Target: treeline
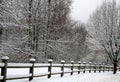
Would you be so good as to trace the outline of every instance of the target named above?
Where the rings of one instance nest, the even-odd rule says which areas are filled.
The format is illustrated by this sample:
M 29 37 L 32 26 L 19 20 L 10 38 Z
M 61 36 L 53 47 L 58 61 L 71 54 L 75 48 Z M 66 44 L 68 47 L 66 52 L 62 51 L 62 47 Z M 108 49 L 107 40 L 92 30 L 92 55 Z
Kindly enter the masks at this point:
M 70 11 L 70 7 L 73 1 L 69 0 L 20 0 L 0 0 L 0 56 L 7 55 L 10 57 L 10 62 L 28 62 L 31 57 L 32 57 L 36 58 L 37 62 L 43 62 L 47 60 L 48 59 L 52 59 L 56 62 L 61 61 L 59 60 L 64 60 L 68 61 L 73 60 L 77 61 L 81 59 L 86 56 L 89 52 L 88 46 L 87 46 L 86 42 L 87 32 L 85 28 L 85 25 L 81 23 L 77 23 L 71 20 L 69 15 Z

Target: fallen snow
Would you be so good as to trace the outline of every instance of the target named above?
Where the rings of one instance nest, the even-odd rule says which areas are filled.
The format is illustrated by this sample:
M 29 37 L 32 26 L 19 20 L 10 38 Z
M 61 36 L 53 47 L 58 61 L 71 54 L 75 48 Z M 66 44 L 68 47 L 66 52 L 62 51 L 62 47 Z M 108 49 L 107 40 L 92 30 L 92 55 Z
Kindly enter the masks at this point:
M 120 72 L 116 73 L 118 74 L 113 75 L 112 72 L 104 72 L 98 73 L 100 72 L 95 73 L 91 72 L 93 73 L 87 73 L 83 74 L 82 71 L 80 74 L 74 73 L 71 77 L 70 73 L 68 74 L 66 74 L 62 77 L 60 77 L 60 74 L 56 75 L 52 75 L 52 77 L 48 79 L 47 76 L 35 78 L 31 81 L 28 81 L 28 79 L 12 80 L 8 80 L 7 82 L 120 82 Z M 13 69 L 8 69 L 8 72 L 7 72 L 9 76 L 11 75 L 15 75 L 18 76 L 22 74 L 29 74 L 29 69 L 15 69 L 11 68 Z M 47 72 L 47 68 L 36 68 L 35 70 L 35 74 L 43 73 Z M 53 68 L 54 71 L 52 72 L 60 71 L 60 68 Z M 70 71 L 69 69 L 65 69 L 65 71 Z
M 120 73 L 119 73 L 115 75 L 114 75 L 110 72 L 111 73 L 106 72 L 104 73 L 92 73 L 88 74 L 90 73 L 82 74 L 76 75 L 78 74 L 71 76 L 67 76 L 60 78 L 62 77 L 54 77 L 50 79 L 43 79 L 37 80 L 39 79 L 31 81 L 32 82 L 120 82 Z

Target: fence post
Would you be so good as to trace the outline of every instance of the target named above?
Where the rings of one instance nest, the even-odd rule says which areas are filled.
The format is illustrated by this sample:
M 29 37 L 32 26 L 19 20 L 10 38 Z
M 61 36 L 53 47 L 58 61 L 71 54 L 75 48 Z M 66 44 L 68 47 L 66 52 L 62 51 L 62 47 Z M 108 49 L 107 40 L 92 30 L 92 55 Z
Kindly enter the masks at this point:
M 119 70 L 120 72 L 120 68 L 119 66 Z
M 105 71 L 107 71 L 107 67 L 109 66 L 105 65 Z
M 84 66 L 84 70 L 83 73 L 87 72 L 86 71 L 86 66 L 87 62 L 83 62 Z
M 108 64 L 108 73 L 110 70 L 110 66 L 109 68 L 110 64 Z
M 111 66 L 111 70 L 113 73 L 114 69 L 114 66 L 112 64 Z
M 72 66 L 71 67 L 71 72 L 72 70 L 71 75 L 73 75 L 74 63 L 74 61 L 71 61 Z
M 97 69 L 96 65 L 98 64 L 94 63 L 95 67 L 94 66 L 94 71 L 96 74 L 96 67 Z
M 99 63 L 99 72 L 101 72 L 101 63 Z
M 108 71 L 109 73 L 108 67 L 109 69 L 109 65 L 107 63 L 106 68 L 107 66 L 106 71 Z
M 52 77 L 51 76 L 52 70 L 52 64 L 53 60 L 51 59 L 49 59 L 48 62 L 50 65 L 48 68 L 48 73 L 49 71 L 48 78 Z
M 61 64 L 63 64 L 63 66 L 61 66 L 61 72 L 62 70 L 61 77 L 63 77 L 64 73 L 64 67 L 65 61 L 63 60 L 61 60 Z
M 90 64 L 89 69 L 89 73 L 91 73 L 91 62 L 89 62 L 89 66 Z
M 111 63 L 110 70 L 113 71 L 113 67 Z
M 79 66 L 78 67 L 78 71 L 79 69 L 78 74 L 80 74 L 80 73 L 81 61 L 78 61 Z
M 32 74 L 30 78 L 29 76 L 29 81 L 33 80 L 34 74 L 34 64 L 36 60 L 35 58 L 32 58 L 29 60 L 32 65 L 32 67 L 30 67 L 29 73 Z
M 3 80 L 2 78 L 1 82 L 6 82 L 7 72 L 7 66 L 9 58 L 8 56 L 3 56 L 2 59 L 1 59 L 4 64 L 4 67 L 1 68 L 1 76 L 3 76 Z
M 103 62 L 103 73 L 105 70 L 105 66 Z

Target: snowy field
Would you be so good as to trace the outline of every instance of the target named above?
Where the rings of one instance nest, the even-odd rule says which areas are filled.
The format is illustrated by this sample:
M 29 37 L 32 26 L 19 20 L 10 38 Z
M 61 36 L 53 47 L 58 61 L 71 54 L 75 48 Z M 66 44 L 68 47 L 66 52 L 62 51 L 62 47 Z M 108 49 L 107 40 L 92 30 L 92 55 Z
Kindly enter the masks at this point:
M 30 81 L 27 80 L 29 79 L 14 80 L 9 80 L 6 82 L 120 82 L 120 72 L 114 75 L 113 76 L 112 72 L 106 72 L 102 73 L 104 72 L 98 73 L 99 72 L 95 73 L 91 72 L 93 73 L 84 73 L 86 74 L 80 73 L 79 75 L 76 73 L 75 72 L 72 76 L 69 74 L 65 74 L 64 77 L 60 77 L 60 73 L 59 75 L 52 75 L 52 76 L 49 80 L 46 75 L 45 77 L 34 78 L 34 80 Z M 9 69 L 8 71 L 8 75 L 18 75 L 25 74 L 29 74 L 29 69 Z M 36 67 L 35 72 L 36 73 L 42 73 L 47 72 L 47 68 L 39 68 L 37 69 Z M 54 68 L 55 71 L 60 71 L 60 69 L 58 68 Z M 68 70 L 70 69 L 65 69 Z
M 70 76 L 66 76 L 62 78 L 58 77 L 59 78 L 44 79 L 38 80 L 34 80 L 31 82 L 120 82 L 120 73 L 119 73 L 115 75 L 114 75 L 111 73 L 105 72 L 107 73 L 93 73 L 89 74 L 89 73 L 77 75 Z

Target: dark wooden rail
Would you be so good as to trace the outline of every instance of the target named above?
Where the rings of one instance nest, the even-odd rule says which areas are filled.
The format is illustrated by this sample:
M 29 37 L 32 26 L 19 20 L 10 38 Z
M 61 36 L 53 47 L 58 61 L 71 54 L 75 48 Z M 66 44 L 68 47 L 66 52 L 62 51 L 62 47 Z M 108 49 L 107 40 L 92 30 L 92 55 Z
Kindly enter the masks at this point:
M 33 58 L 30 59 L 30 63 L 8 63 L 9 57 L 5 56 L 7 57 L 3 57 L 2 59 L 2 63 L 0 63 L 1 72 L 0 81 L 2 82 L 6 82 L 6 80 L 13 80 L 18 79 L 29 78 L 29 81 L 33 80 L 34 77 L 37 77 L 48 76 L 48 78 L 51 78 L 52 75 L 60 74 L 61 78 L 62 76 L 63 78 L 64 74 L 70 73 L 70 75 L 74 75 L 72 74 L 76 72 L 79 74 L 80 74 L 80 72 L 86 73 L 87 70 L 90 74 L 93 70 L 93 72 L 97 72 L 98 70 L 98 72 L 113 71 L 113 67 L 111 65 L 95 64 L 97 63 L 93 64 L 90 61 L 89 63 L 85 62 L 81 62 L 79 61 L 76 65 L 73 60 L 72 62 L 71 60 L 71 64 L 65 64 L 65 61 L 63 60 L 62 59 L 61 64 L 55 64 L 51 63 L 54 62 L 50 59 L 47 64 L 43 63 L 42 64 L 40 63 L 35 63 L 36 60 Z M 7 69 L 9 69 L 10 68 L 29 68 L 29 74 L 22 75 L 18 76 L 7 76 Z M 34 71 L 35 68 L 41 68 L 44 67 L 48 68 L 48 72 L 44 73 L 41 73 L 35 74 Z M 53 67 L 57 67 L 61 68 L 61 71 L 53 72 L 52 69 Z M 64 70 L 66 68 L 71 70 L 67 71 Z M 120 70 L 120 67 L 118 67 L 118 70 Z

